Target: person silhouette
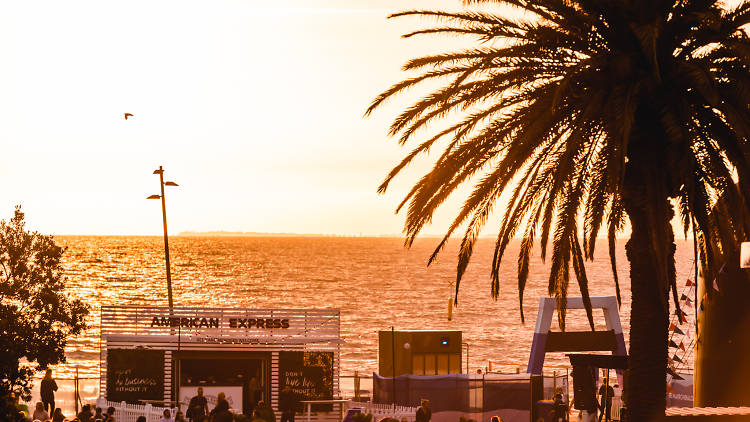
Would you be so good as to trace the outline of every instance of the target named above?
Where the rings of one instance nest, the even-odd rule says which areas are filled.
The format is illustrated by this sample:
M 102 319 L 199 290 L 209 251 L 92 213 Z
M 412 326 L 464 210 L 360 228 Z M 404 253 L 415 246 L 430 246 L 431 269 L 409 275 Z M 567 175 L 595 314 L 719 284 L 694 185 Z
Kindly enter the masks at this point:
M 40 390 L 40 394 L 42 402 L 44 406 L 44 410 L 49 412 L 49 414 L 54 414 L 55 406 L 55 399 L 54 395 L 58 388 L 56 382 L 52 377 L 52 369 L 47 369 L 44 377 L 41 383 Z

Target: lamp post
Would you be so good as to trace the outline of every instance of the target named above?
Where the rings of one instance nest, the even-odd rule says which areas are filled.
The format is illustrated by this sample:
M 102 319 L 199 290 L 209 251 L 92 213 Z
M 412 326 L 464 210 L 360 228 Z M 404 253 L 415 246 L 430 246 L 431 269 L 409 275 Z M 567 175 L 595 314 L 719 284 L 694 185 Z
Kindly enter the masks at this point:
M 393 395 L 392 397 L 393 401 L 393 405 L 394 411 L 396 406 L 396 368 L 395 345 L 395 336 L 394 325 L 391 328 L 392 339 L 391 337 L 392 343 L 392 364 L 393 372 L 392 370 L 393 391 Z
M 164 182 L 164 178 L 163 176 L 164 170 L 161 165 L 153 174 L 158 174 L 160 179 L 160 195 L 152 195 L 146 198 L 149 199 L 161 199 L 163 219 L 163 227 L 165 251 L 166 268 L 168 295 L 168 300 L 170 311 L 173 307 L 173 301 L 171 281 L 171 274 L 169 253 L 168 238 L 167 224 L 165 202 L 164 186 L 178 186 L 178 184 L 170 181 Z

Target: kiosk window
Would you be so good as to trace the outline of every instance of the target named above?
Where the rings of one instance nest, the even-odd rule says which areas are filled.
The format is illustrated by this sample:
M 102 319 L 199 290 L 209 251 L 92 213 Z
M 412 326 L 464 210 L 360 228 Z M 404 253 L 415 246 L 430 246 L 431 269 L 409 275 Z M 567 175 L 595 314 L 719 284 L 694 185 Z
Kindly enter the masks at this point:
M 458 354 L 451 354 L 450 357 L 450 369 L 451 373 L 461 373 L 462 369 L 460 364 L 460 360 L 461 356 Z
M 436 356 L 433 354 L 426 354 L 425 357 L 425 375 L 433 375 L 437 374 L 436 369 Z
M 412 358 L 413 359 L 412 366 L 412 373 L 416 375 L 425 375 L 424 366 L 425 360 L 424 355 L 419 354 L 415 354 Z
M 437 374 L 440 375 L 450 374 L 449 367 L 449 355 L 447 354 L 438 354 L 437 357 Z
M 251 414 L 257 403 L 262 399 L 268 400 L 269 384 L 270 380 L 267 376 L 266 366 L 269 361 L 262 356 L 257 356 L 224 353 L 224 356 L 213 353 L 193 352 L 189 354 L 181 354 L 176 357 L 179 362 L 179 401 L 188 402 L 196 393 L 198 387 L 202 387 L 211 409 L 216 405 L 216 399 L 220 391 L 224 393 L 231 408 L 238 412 Z

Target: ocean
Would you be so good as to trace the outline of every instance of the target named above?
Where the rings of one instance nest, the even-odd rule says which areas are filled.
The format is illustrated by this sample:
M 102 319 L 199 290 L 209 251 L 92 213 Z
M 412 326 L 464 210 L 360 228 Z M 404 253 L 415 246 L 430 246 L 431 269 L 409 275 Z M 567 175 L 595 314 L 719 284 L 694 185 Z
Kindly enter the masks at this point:
M 521 323 L 516 272 L 519 243 L 511 244 L 502 263 L 500 297 L 496 300 L 491 299 L 489 278 L 494 239 L 482 239 L 478 242 L 469 268 L 463 280 L 452 320 L 448 320 L 448 299 L 453 297 L 458 241 L 451 241 L 434 264 L 427 267 L 427 259 L 439 240 L 432 238 L 418 239 L 410 249 L 406 249 L 401 238 L 347 237 L 199 237 L 172 236 L 170 240 L 174 302 L 178 306 L 285 308 L 339 308 L 341 312 L 341 375 L 351 375 L 355 370 L 364 375 L 377 371 L 377 331 L 393 328 L 397 330 L 423 329 L 461 330 L 468 347 L 470 373 L 487 367 L 489 361 L 507 363 L 493 369 L 524 372 L 527 366 L 540 296 L 546 296 L 549 264 L 542 262 L 537 249 L 531 263 L 523 305 L 526 322 Z M 163 237 L 79 236 L 57 236 L 55 241 L 68 247 L 64 260 L 69 294 L 81 299 L 90 306 L 89 328 L 84 334 L 69 340 L 66 349 L 67 362 L 54 368 L 57 378 L 71 378 L 76 370 L 84 377 L 99 377 L 99 314 L 101 305 L 167 305 Z M 591 296 L 615 295 L 605 239 L 598 244 L 595 260 L 586 264 Z M 617 262 L 622 291 L 620 316 L 627 342 L 630 310 L 629 269 L 622 240 L 617 243 Z M 678 286 L 693 276 L 693 241 L 679 240 L 676 253 Z M 567 319 L 567 330 L 588 330 L 584 310 L 570 310 Z M 567 358 L 561 353 L 548 355 L 545 364 L 568 365 Z M 571 271 L 570 296 L 579 296 L 579 291 Z M 604 327 L 602 311 L 594 315 L 599 329 Z

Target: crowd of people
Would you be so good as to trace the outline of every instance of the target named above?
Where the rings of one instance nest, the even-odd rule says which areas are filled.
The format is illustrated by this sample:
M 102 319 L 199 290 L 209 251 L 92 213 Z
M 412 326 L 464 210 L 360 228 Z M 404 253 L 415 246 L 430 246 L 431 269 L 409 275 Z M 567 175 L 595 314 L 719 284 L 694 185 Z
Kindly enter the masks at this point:
M 250 389 L 252 398 L 251 415 L 246 415 L 231 408 L 224 392 L 218 394 L 216 404 L 213 409 L 209 409 L 208 402 L 203 393 L 203 389 L 199 387 L 196 395 L 190 400 L 186 412 L 164 409 L 159 422 L 276 422 L 276 415 L 270 404 L 261 399 L 260 388 Z M 114 407 L 110 407 L 104 412 L 102 408 L 84 404 L 80 412 L 70 417 L 65 416 L 61 408 L 56 408 L 54 394 L 58 389 L 51 370 L 47 370 L 46 374 L 41 383 L 40 390 L 41 401 L 37 402 L 33 412 L 24 404 L 19 401 L 19 395 L 11 395 L 16 408 L 16 422 L 117 422 Z M 299 402 L 291 388 L 287 385 L 279 392 L 279 410 L 281 414 L 280 422 L 294 422 L 296 412 Z M 138 417 L 137 422 L 146 422 L 146 416 Z
M 251 415 L 246 415 L 232 411 L 223 392 L 218 395 L 216 406 L 209 410 L 206 399 L 199 388 L 198 395 L 191 400 L 187 410 L 187 415 L 181 411 L 177 410 L 164 409 L 160 422 L 277 422 L 274 410 L 263 400 L 258 401 Z M 38 402 L 31 413 L 24 404 L 17 404 L 18 414 L 17 421 L 26 422 L 117 422 L 116 411 L 115 407 L 110 407 L 105 411 L 100 407 L 94 407 L 89 404 L 85 404 L 80 412 L 73 417 L 66 417 L 60 408 L 52 408 L 52 415 L 46 410 L 43 402 Z M 282 413 L 282 421 L 294 422 L 295 408 L 280 402 L 280 409 Z M 147 422 L 146 416 L 140 416 L 136 422 Z
M 197 395 L 191 398 L 185 415 L 190 422 L 276 422 L 276 415 L 272 407 L 265 400 L 258 398 L 255 402 L 250 415 L 246 415 L 241 413 L 236 413 L 231 410 L 228 402 L 224 393 L 220 392 L 217 396 L 216 404 L 214 408 L 209 411 L 208 403 L 203 393 L 203 389 L 199 387 L 197 390 Z M 285 386 L 279 394 L 279 410 L 282 413 L 280 422 L 294 422 L 297 407 L 299 403 L 294 394 L 289 386 Z M 169 419 L 164 419 L 160 422 L 182 422 Z
M 159 422 L 277 422 L 275 413 L 271 406 L 263 400 L 259 400 L 250 415 L 235 412 L 231 409 L 224 393 L 219 393 L 215 407 L 209 410 L 207 400 L 203 395 L 203 391 L 200 387 L 196 396 L 191 399 L 186 413 L 165 408 Z M 45 408 L 44 402 L 38 402 L 31 413 L 24 404 L 17 404 L 18 416 L 17 421 L 26 422 L 117 422 L 115 407 L 110 407 L 105 411 L 101 408 L 85 404 L 78 414 L 70 418 L 65 416 L 60 408 L 56 408 L 52 405 Z M 297 403 L 287 388 L 280 393 L 279 409 L 282 413 L 281 422 L 294 422 Z M 141 415 L 136 422 L 146 422 L 146 417 Z
M 243 416 L 241 419 L 246 420 L 246 415 L 233 413 L 224 393 L 222 392 L 218 394 L 215 407 L 209 411 L 207 401 L 203 393 L 203 389 L 198 387 L 197 395 L 190 400 L 187 411 L 187 416 L 190 421 L 195 422 L 232 422 Z M 260 399 L 253 411 L 254 417 L 265 412 L 266 404 Z M 268 422 L 275 422 L 275 415 L 273 420 Z M 165 422 L 172 422 L 170 421 L 162 421 Z
M 37 402 L 33 412 L 29 411 L 26 405 L 18 404 L 16 406 L 18 413 L 17 421 L 28 422 L 116 422 L 115 411 L 115 407 L 110 407 L 105 411 L 99 407 L 94 407 L 89 404 L 85 404 L 80 412 L 73 417 L 66 417 L 63 413 L 61 408 L 52 406 L 45 409 L 45 403 L 41 402 Z M 47 410 L 51 410 L 51 415 Z M 171 422 L 178 422 L 176 420 Z

